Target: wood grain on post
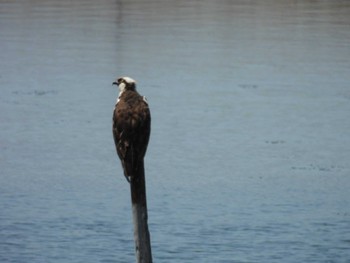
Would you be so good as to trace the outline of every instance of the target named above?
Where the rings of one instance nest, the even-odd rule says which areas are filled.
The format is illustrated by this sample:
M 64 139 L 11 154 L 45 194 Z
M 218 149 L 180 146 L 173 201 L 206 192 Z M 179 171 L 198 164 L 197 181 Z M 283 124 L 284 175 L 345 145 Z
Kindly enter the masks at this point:
M 132 206 L 132 210 L 134 230 L 135 249 L 136 259 L 137 263 L 152 263 L 152 257 L 150 240 L 150 236 L 148 228 L 148 221 L 147 204 L 146 195 L 145 176 L 144 169 L 143 165 L 139 168 L 137 176 L 131 178 L 130 184 L 131 192 Z

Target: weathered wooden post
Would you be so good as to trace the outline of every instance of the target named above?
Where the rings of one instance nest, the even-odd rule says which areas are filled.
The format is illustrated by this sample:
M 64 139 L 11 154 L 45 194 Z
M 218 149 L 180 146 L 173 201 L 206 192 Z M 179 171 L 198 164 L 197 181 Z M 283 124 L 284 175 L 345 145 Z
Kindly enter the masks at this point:
M 150 236 L 148 228 L 148 221 L 147 204 L 146 195 L 145 178 L 144 167 L 142 167 L 136 177 L 132 177 L 130 181 L 131 194 L 132 204 L 132 210 L 134 230 L 135 250 L 137 263 L 152 263 L 152 257 L 150 240 Z

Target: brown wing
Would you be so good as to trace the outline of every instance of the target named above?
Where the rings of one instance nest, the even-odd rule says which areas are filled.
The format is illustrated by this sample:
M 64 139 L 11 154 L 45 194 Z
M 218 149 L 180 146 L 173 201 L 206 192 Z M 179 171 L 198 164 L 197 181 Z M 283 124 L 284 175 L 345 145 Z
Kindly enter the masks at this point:
M 118 103 L 116 105 L 113 116 L 113 134 L 117 152 L 119 157 L 121 160 L 126 178 L 130 177 L 136 174 L 139 167 L 143 166 L 143 161 L 148 145 L 150 134 L 150 124 L 151 120 L 150 111 L 147 103 L 136 91 L 125 91 L 120 98 Z

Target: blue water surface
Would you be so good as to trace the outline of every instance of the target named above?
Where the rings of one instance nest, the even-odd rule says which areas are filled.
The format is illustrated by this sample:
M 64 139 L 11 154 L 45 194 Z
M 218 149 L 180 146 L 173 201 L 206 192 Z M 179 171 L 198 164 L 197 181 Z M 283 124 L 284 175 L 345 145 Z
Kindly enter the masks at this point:
M 79 0 L 19 1 L 0 0 L 0 262 L 70 262 L 135 262 L 129 186 L 124 177 L 116 154 L 111 131 L 112 111 L 118 92 L 111 84 L 117 76 L 128 75 L 136 79 L 139 92 L 148 98 L 152 115 L 152 134 L 146 158 L 146 173 L 149 222 L 154 262 L 248 263 L 297 262 L 350 262 L 350 135 L 350 44 L 350 3 L 346 1 L 208 1 L 140 1 Z

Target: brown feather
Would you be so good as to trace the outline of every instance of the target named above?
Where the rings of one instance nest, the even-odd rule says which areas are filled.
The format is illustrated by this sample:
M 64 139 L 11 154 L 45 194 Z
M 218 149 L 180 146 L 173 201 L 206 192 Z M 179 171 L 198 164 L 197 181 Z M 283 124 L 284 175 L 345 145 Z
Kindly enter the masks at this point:
M 124 174 L 129 182 L 130 177 L 136 176 L 139 168 L 143 167 L 143 161 L 148 145 L 150 134 L 150 124 L 151 120 L 150 111 L 147 102 L 138 94 L 136 90 L 125 90 L 120 96 L 113 113 L 113 135 L 116 147 L 116 150 L 121 161 L 124 170 Z

